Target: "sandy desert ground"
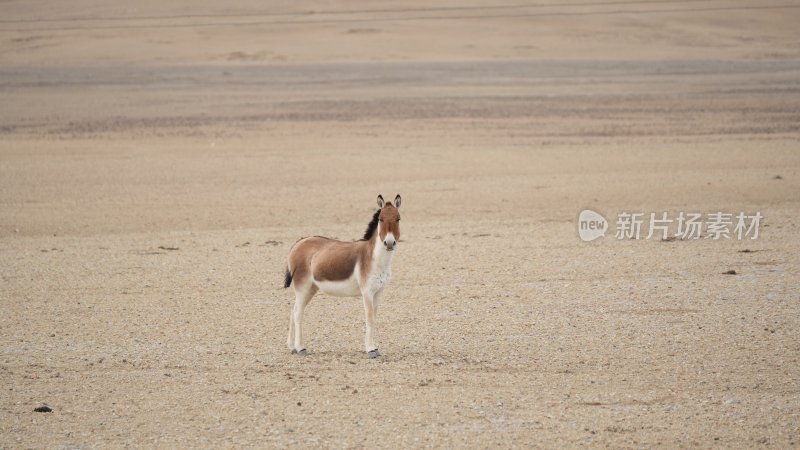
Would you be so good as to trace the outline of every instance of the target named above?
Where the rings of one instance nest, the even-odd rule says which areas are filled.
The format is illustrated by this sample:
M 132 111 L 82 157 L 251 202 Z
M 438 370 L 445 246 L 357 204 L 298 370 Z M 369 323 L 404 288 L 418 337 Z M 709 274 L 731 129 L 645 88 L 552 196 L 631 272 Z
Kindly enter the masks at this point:
M 443 2 L 108 2 L 77 0 L 69 2 L 4 1 L 0 7 L 0 448 L 231 448 L 254 447 L 402 448 L 427 447 L 797 448 L 800 443 L 800 108 L 800 4 L 792 1 L 680 0 L 511 3 Z M 403 194 L 402 238 L 378 318 L 381 359 L 368 361 L 363 352 L 363 310 L 360 300 L 315 296 L 305 316 L 309 357 L 291 356 L 285 346 L 292 292 L 282 289 L 286 253 L 298 237 L 317 234 L 348 240 L 360 237 L 374 209 L 376 194 Z M 758 239 L 615 239 L 613 221 L 623 211 L 763 214 Z M 608 235 L 590 243 L 578 239 L 577 216 L 584 207 L 598 211 L 613 223 Z

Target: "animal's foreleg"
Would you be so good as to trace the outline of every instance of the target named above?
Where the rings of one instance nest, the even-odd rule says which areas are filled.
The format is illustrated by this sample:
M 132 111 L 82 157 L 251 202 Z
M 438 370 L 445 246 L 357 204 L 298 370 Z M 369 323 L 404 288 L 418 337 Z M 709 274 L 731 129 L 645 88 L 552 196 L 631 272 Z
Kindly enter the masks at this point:
M 381 299 L 382 291 L 373 295 L 373 307 L 375 315 L 376 316 L 377 316 L 379 304 Z
M 375 301 L 372 295 L 364 294 L 363 297 L 366 322 L 365 347 L 369 358 L 375 358 L 380 355 L 374 337 L 377 332 L 376 318 L 377 306 Z

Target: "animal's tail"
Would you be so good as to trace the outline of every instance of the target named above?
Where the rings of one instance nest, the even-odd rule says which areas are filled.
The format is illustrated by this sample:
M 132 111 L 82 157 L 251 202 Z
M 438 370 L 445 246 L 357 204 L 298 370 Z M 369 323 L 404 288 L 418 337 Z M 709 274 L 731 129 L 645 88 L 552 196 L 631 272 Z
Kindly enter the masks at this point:
M 291 285 L 293 277 L 293 274 L 289 271 L 288 266 L 285 273 L 284 288 L 287 288 Z

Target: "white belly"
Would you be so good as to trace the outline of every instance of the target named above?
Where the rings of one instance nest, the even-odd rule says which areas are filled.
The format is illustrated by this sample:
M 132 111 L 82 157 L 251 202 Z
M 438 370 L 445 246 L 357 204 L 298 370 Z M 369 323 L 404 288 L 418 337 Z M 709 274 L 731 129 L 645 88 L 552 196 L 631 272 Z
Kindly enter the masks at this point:
M 336 281 L 323 281 L 315 280 L 314 283 L 320 290 L 322 292 L 329 295 L 338 296 L 360 296 L 361 294 L 359 284 L 356 276 L 352 276 L 346 280 Z

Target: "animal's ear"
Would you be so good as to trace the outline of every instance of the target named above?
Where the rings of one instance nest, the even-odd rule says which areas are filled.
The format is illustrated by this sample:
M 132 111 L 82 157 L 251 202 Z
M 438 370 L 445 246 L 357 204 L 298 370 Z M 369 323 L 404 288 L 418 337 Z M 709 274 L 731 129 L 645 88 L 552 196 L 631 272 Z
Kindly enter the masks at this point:
M 401 203 L 401 197 L 399 194 L 395 197 L 394 202 L 394 206 L 397 208 L 399 208 Z
M 383 199 L 382 195 L 379 194 L 377 198 L 377 203 L 379 207 L 379 208 L 383 208 L 385 203 L 384 199 Z

